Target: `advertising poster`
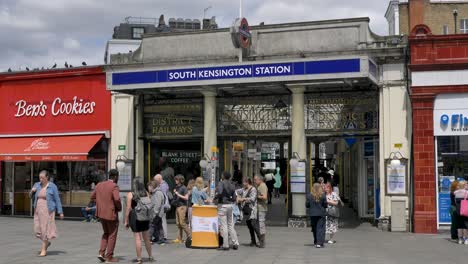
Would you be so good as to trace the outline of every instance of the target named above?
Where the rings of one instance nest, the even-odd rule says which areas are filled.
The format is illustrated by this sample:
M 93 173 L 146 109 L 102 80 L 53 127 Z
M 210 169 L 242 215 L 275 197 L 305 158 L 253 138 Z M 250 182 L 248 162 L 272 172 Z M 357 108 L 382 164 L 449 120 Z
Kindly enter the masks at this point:
M 441 176 L 439 182 L 438 204 L 438 208 L 439 224 L 450 224 L 451 222 L 450 209 L 451 205 L 450 196 L 450 187 L 451 183 L 455 180 L 455 176 Z
M 291 167 L 291 193 L 305 193 L 306 187 L 306 163 L 304 162 L 298 162 L 297 166 L 295 167 Z
M 125 163 L 125 167 L 120 171 L 119 172 L 119 176 L 118 185 L 121 192 L 126 191 L 131 191 L 132 187 L 131 184 L 132 180 L 131 175 L 132 177 L 132 163 Z
M 401 165 L 395 168 L 394 169 L 391 165 L 387 165 L 387 194 L 392 195 L 405 195 L 406 193 L 406 166 L 405 164 L 401 164 Z

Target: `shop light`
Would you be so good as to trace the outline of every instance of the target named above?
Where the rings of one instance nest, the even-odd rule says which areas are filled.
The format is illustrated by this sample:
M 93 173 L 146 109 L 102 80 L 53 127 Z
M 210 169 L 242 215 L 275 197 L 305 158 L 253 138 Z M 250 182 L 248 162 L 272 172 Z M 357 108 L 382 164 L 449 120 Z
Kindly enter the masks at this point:
M 209 165 L 207 164 L 211 161 L 210 160 L 207 154 L 204 154 L 204 157 L 200 160 L 199 164 L 202 169 L 204 169 Z
M 118 155 L 116 159 L 116 167 L 118 171 L 122 171 L 125 167 L 126 163 L 127 162 L 131 160 L 126 157 L 127 156 L 122 155 Z
M 300 157 L 298 153 L 297 152 L 293 152 L 292 157 L 293 158 L 291 158 L 289 163 L 292 168 L 296 168 L 301 160 L 302 161 L 303 161 Z
M 401 165 L 401 159 L 403 159 L 404 158 L 402 154 L 398 151 L 396 152 L 391 152 L 389 156 L 390 161 L 391 160 L 390 164 L 391 168 L 396 169 Z M 399 155 L 400 157 L 397 156 Z

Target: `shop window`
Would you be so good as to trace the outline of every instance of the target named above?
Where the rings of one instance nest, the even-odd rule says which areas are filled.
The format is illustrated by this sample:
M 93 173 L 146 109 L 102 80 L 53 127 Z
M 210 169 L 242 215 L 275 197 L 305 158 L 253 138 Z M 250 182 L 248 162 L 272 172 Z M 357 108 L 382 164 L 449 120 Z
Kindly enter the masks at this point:
M 135 27 L 133 28 L 132 29 L 132 38 L 135 39 L 142 39 L 142 35 L 145 33 L 145 29 L 141 27 Z
M 467 34 L 468 32 L 468 19 L 461 19 L 460 22 L 460 33 L 465 34 Z
M 61 201 L 63 206 L 67 206 L 70 205 L 70 198 L 69 194 L 70 188 L 69 166 L 68 162 L 34 162 L 33 167 L 33 183 L 38 182 L 39 180 L 39 175 L 40 171 L 45 170 L 49 172 L 50 177 L 50 181 L 57 185 L 60 195 Z M 15 173 L 15 179 L 16 177 L 16 171 Z
M 69 203 L 73 206 L 82 206 L 86 205 L 89 201 L 91 192 L 95 187 L 98 183 L 106 179 L 106 161 L 85 161 L 83 162 L 73 162 L 71 165 L 71 203 Z

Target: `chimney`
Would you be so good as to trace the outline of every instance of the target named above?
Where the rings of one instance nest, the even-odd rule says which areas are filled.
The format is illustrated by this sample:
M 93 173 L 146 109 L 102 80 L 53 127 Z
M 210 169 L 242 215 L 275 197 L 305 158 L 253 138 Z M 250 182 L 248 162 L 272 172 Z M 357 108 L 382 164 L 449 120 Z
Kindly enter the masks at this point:
M 429 0 L 408 0 L 409 12 L 409 33 L 413 30 L 415 26 L 422 24 L 424 24 L 424 9 L 426 2 L 429 2 Z

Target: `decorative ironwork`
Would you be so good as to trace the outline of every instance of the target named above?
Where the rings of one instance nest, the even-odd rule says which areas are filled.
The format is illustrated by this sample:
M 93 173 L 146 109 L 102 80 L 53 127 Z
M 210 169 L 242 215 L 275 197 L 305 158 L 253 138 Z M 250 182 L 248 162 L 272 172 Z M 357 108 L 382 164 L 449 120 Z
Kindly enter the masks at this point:
M 375 93 L 357 94 L 348 94 L 350 93 L 338 95 L 325 97 L 318 97 L 315 95 L 308 95 L 306 98 L 306 109 L 307 113 L 306 118 L 306 129 L 311 130 L 341 131 L 345 132 L 375 129 L 378 129 L 378 95 Z
M 290 129 L 290 111 L 289 96 L 279 97 L 255 97 L 235 98 L 220 100 L 219 107 L 219 112 L 218 116 L 219 120 L 219 129 L 221 133 L 245 133 L 263 131 L 286 131 Z

